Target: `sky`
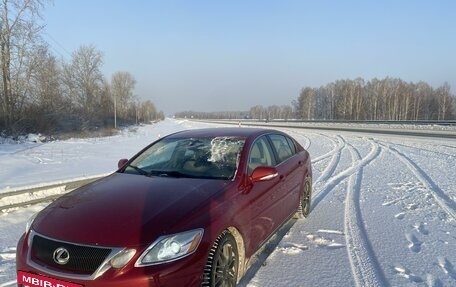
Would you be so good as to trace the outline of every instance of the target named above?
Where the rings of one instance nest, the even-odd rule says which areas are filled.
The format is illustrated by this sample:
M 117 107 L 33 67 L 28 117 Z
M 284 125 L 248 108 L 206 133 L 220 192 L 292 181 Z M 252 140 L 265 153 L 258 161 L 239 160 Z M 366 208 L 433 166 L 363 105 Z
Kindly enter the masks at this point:
M 375 78 L 396 77 L 408 82 L 424 81 L 436 87 L 448 82 L 455 94 L 456 83 L 456 1 L 424 1 L 420 0 L 384 1 L 287 1 L 241 1 L 175 1 L 55 0 L 43 10 L 43 21 L 46 26 L 43 36 L 56 56 L 70 62 L 73 52 L 83 45 L 93 45 L 103 53 L 104 63 L 102 70 L 108 81 L 115 72 L 126 71 L 132 74 L 137 82 L 134 94 L 142 100 L 150 100 L 167 115 L 182 111 L 231 111 L 246 110 L 255 105 L 289 105 L 298 98 L 300 90 L 305 87 L 319 87 L 338 80 L 361 78 L 368 80 Z

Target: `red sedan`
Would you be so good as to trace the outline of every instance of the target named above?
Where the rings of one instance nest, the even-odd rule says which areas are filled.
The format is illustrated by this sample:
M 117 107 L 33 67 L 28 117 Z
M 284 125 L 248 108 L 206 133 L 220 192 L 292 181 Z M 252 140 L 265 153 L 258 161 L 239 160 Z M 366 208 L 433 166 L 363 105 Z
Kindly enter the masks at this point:
M 286 134 L 275 130 L 246 128 L 217 128 L 183 131 L 163 137 L 145 148 L 131 159 L 119 161 L 119 170 L 111 175 L 80 188 L 58 199 L 31 219 L 17 246 L 18 286 L 60 287 L 146 286 L 235 286 L 249 266 L 250 259 L 277 230 L 294 215 L 303 218 L 310 213 L 312 173 L 309 153 L 295 140 Z

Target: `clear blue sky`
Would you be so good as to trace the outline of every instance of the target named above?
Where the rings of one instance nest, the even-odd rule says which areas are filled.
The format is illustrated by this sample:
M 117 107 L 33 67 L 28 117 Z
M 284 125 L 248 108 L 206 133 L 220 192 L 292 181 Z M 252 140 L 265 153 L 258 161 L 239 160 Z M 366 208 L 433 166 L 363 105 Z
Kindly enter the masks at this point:
M 69 61 L 73 52 L 82 45 L 94 44 L 104 55 L 103 71 L 108 80 L 116 71 L 128 71 L 137 79 L 135 94 L 144 100 L 150 98 L 158 108 L 168 114 L 185 110 L 205 111 L 246 110 L 255 105 L 289 104 L 298 97 L 301 88 L 306 86 L 317 87 L 341 79 L 398 77 L 408 82 L 424 81 L 436 87 L 447 81 L 455 94 L 456 88 L 456 1 L 423 0 L 371 1 L 193 1 L 175 1 L 55 0 L 53 5 L 47 6 L 44 12 L 44 21 L 46 25 L 44 37 L 56 55 Z

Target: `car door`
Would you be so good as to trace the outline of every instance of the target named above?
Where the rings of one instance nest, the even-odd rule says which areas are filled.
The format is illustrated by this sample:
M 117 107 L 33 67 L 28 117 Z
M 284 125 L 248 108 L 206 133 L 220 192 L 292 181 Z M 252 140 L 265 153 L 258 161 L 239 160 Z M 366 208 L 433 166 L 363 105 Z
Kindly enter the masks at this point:
M 279 175 L 280 183 L 274 195 L 275 204 L 274 202 L 277 219 L 275 220 L 282 222 L 288 218 L 297 207 L 299 201 L 300 191 L 303 180 L 302 176 L 303 172 L 303 164 L 299 157 L 295 155 L 296 153 L 296 149 L 291 139 L 287 139 L 287 136 L 280 134 L 272 134 L 268 136 L 271 142 L 274 154 L 278 163 L 276 167 Z
M 257 245 L 265 241 L 276 228 L 279 224 L 276 219 L 277 206 L 275 206 L 275 200 L 274 195 L 279 187 L 279 178 L 278 176 L 269 180 L 252 183 L 244 199 L 247 203 L 249 216 L 249 233 L 247 245 L 250 250 L 254 250 L 258 247 Z M 247 172 L 250 177 L 254 169 L 260 166 L 276 166 L 275 157 L 270 142 L 265 135 L 254 141 L 248 156 Z

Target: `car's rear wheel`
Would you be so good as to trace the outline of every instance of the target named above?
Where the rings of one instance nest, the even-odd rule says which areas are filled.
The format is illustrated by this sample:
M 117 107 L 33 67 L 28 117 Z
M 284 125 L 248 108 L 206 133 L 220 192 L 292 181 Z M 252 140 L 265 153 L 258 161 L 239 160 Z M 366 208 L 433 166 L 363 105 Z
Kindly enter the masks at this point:
M 236 242 L 233 236 L 229 232 L 225 231 L 218 237 L 210 251 L 207 264 L 203 276 L 203 281 L 202 286 L 217 287 L 235 287 L 237 282 L 239 262 L 238 250 Z
M 304 184 L 302 193 L 300 198 L 300 202 L 296 213 L 296 217 L 299 219 L 305 218 L 309 215 L 310 211 L 311 203 L 311 197 L 312 189 L 311 182 L 310 180 L 306 180 Z

